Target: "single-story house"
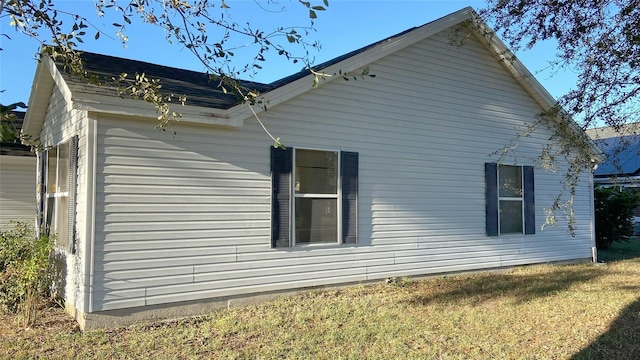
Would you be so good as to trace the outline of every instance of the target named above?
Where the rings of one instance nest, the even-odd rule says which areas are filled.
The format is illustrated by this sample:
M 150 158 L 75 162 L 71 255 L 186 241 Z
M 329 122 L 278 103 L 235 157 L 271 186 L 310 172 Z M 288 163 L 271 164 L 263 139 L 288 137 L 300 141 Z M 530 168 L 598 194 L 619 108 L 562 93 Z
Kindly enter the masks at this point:
M 46 183 L 40 196 L 46 223 L 58 234 L 58 250 L 64 260 L 64 294 L 67 307 L 85 329 L 148 319 L 190 315 L 269 294 L 406 276 L 474 270 L 557 261 L 591 259 L 594 246 L 592 174 L 584 174 L 574 196 L 575 234 L 571 236 L 566 225 L 541 229 L 547 209 L 561 190 L 562 174 L 543 171 L 534 161 L 554 130 L 548 127 L 520 140 L 517 150 L 500 159 L 492 154 L 509 143 L 518 128 L 532 122 L 535 115 L 555 104 L 552 98 L 497 37 L 483 36 L 487 29 L 470 7 L 464 9 L 317 66 L 326 73 L 361 72 L 367 67 L 377 77 L 357 81 L 329 78 L 312 90 L 312 76 L 307 70 L 269 84 L 246 83 L 260 91 L 269 109 L 253 108 L 269 131 L 282 139 L 287 149 L 275 148 L 248 107 L 213 86 L 205 74 L 91 53 L 83 54 L 89 72 L 106 77 L 144 72 L 149 78 L 160 79 L 165 91 L 188 96 L 186 104 L 175 109 L 183 115 L 181 121 L 170 124 L 176 135 L 154 129 L 157 113 L 143 101 L 117 97 L 114 89 L 86 84 L 66 74 L 47 57 L 38 64 L 23 132 L 38 139 L 46 150 L 39 177 Z
M 0 144 L 0 229 L 5 227 L 12 221 L 19 221 L 28 222 L 34 225 L 36 217 L 36 155 L 29 146 L 21 144 L 19 139 L 11 141 L 5 141 Z M 15 118 L 11 121 L 14 128 L 18 131 L 21 129 L 25 113 L 21 111 L 12 111 Z

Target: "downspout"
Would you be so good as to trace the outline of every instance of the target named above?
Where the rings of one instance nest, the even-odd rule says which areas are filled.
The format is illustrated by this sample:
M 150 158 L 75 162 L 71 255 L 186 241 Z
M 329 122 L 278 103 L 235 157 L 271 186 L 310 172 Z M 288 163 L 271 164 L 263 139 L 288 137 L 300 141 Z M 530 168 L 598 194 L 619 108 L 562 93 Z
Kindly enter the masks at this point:
M 91 118 L 87 112 L 86 146 L 87 162 L 85 183 L 87 184 L 86 195 L 85 231 L 84 276 L 85 283 L 84 312 L 89 313 L 93 312 L 94 272 L 95 226 L 95 216 L 96 200 L 95 191 L 96 187 L 97 159 L 97 121 Z
M 597 263 L 598 261 L 596 241 L 595 216 L 595 190 L 594 186 L 593 175 L 598 166 L 599 165 L 595 164 L 592 169 L 589 179 L 590 192 L 591 228 L 591 240 L 592 262 Z

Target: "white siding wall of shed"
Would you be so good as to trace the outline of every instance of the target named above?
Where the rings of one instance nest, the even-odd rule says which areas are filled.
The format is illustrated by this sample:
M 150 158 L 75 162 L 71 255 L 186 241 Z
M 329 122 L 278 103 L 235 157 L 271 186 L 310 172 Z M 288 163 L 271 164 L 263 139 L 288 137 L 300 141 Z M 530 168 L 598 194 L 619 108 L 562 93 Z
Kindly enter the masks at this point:
M 4 155 L 0 157 L 0 228 L 4 228 L 11 220 L 17 220 L 33 224 L 35 223 L 36 207 L 36 177 L 35 173 L 36 165 L 36 161 L 35 157 L 27 156 L 14 156 Z
M 87 162 L 93 151 L 87 147 L 88 131 L 87 124 L 89 120 L 86 112 L 72 109 L 70 104 L 66 102 L 63 94 L 58 87 L 54 87 L 49 103 L 43 128 L 40 135 L 40 140 L 43 146 L 48 147 L 56 146 L 69 141 L 75 135 L 79 135 L 77 172 L 76 201 L 76 253 L 72 254 L 62 249 L 57 249 L 58 258 L 64 280 L 64 296 L 67 304 L 82 312 L 88 311 L 85 301 L 85 294 L 89 292 L 85 288 L 85 261 L 89 261 L 90 256 L 86 248 L 86 234 L 84 230 L 87 226 L 87 222 L 91 215 L 87 208 L 87 184 L 89 180 Z
M 270 141 L 255 121 L 247 119 L 243 128 L 231 129 L 173 124 L 178 136 L 154 130 L 152 122 L 102 116 L 98 117 L 98 136 L 94 311 L 142 306 L 241 294 L 370 280 L 394 276 L 407 276 L 591 257 L 591 210 L 588 177 L 584 178 L 575 200 L 577 236 L 570 236 L 565 223 L 540 231 L 545 211 L 558 193 L 563 174 L 535 169 L 536 235 L 485 236 L 484 163 L 495 159 L 488 155 L 509 143 L 518 127 L 542 110 L 474 38 L 461 47 L 451 47 L 446 32 L 371 64 L 371 71 L 377 78 L 355 81 L 334 80 L 259 115 L 268 128 L 289 146 L 354 151 L 360 153 L 358 245 L 324 246 L 270 249 Z M 542 131 L 522 140 L 516 149 L 517 165 L 531 165 L 551 133 Z

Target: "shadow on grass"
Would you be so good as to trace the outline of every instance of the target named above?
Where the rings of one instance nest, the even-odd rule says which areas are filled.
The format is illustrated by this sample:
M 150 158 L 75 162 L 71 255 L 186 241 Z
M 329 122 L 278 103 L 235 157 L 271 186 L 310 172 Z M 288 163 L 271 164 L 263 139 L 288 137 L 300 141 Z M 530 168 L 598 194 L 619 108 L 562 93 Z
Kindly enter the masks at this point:
M 636 258 L 640 258 L 640 238 L 633 238 L 628 241 L 624 242 L 614 242 L 608 250 L 602 250 L 598 251 L 598 260 L 601 261 L 606 262 L 629 259 Z
M 571 360 L 594 359 L 640 359 L 640 298 L 625 308 L 611 325 L 610 329 L 591 344 L 573 356 Z
M 537 298 L 551 296 L 557 293 L 568 289 L 575 284 L 586 283 L 606 274 L 599 266 L 584 266 L 572 267 L 559 266 L 555 268 L 544 268 L 540 271 L 533 274 L 529 273 L 509 273 L 505 274 L 499 273 L 474 274 L 467 276 L 457 276 L 452 278 L 444 285 L 416 292 L 415 296 L 409 301 L 414 304 L 425 305 L 433 303 L 464 303 L 476 305 L 498 299 L 511 300 L 517 303 L 523 303 Z

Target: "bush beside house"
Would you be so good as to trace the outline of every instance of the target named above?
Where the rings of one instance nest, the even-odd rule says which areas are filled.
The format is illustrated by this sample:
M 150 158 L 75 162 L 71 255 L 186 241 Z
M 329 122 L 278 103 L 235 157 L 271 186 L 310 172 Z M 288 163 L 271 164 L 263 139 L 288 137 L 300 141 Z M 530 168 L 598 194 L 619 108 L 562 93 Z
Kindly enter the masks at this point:
M 639 198 L 637 194 L 634 190 L 624 190 L 614 187 L 601 188 L 596 186 L 594 199 L 595 205 L 596 235 L 596 245 L 599 250 L 607 250 L 613 242 L 620 241 L 625 241 L 634 235 L 633 210 L 639 205 Z

